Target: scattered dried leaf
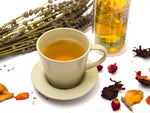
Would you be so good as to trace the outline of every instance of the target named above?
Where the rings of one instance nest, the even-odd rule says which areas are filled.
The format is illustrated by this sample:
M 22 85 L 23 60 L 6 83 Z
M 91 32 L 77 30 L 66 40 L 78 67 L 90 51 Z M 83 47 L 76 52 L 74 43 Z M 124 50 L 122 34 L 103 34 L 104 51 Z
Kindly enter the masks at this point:
M 138 80 L 141 84 L 145 85 L 150 86 L 150 78 L 149 78 L 146 76 L 141 76 L 141 71 L 137 71 L 139 72 L 136 72 L 136 80 Z
M 111 103 L 111 104 L 113 111 L 116 111 L 120 109 L 120 103 L 118 99 L 113 99 Z
M 105 87 L 103 88 L 101 96 L 106 99 L 110 100 L 115 99 L 118 95 L 118 91 L 120 90 L 124 90 L 126 89 L 121 87 L 123 87 L 123 84 L 121 84 L 121 81 L 119 81 L 117 82 L 111 79 L 109 79 L 113 82 L 115 82 L 115 84 L 114 85 L 110 85 L 107 87 Z
M 143 91 L 139 90 L 128 90 L 126 93 L 124 99 L 125 97 L 125 102 L 130 105 L 132 106 L 133 105 L 141 102 L 144 96 L 144 95 Z
M 23 93 L 16 94 L 18 95 L 14 97 L 16 98 L 14 99 L 19 100 L 23 100 L 28 98 L 29 97 L 29 93 L 25 92 Z

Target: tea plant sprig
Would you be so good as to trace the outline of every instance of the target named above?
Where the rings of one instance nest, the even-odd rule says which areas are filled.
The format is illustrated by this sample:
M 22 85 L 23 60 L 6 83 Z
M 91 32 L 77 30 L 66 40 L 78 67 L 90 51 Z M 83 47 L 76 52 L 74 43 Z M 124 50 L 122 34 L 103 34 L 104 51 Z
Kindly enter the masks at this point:
M 60 27 L 68 27 L 78 29 L 82 31 L 86 30 L 92 23 L 92 17 L 93 11 L 89 9 L 92 7 L 93 2 L 90 0 L 72 0 L 56 3 L 55 4 L 53 0 L 48 0 L 46 3 L 39 7 L 35 9 L 31 10 L 25 12 L 21 15 L 0 27 L 0 57 L 4 57 L 10 55 L 23 53 L 27 53 L 36 50 L 36 42 L 39 37 L 45 32 L 51 29 L 57 28 Z

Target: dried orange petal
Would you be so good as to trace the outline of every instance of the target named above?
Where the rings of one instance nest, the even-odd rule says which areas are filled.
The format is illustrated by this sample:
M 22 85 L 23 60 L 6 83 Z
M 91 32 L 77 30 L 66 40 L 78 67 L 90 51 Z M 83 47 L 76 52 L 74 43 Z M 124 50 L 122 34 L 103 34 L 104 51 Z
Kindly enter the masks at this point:
M 15 95 L 14 94 L 9 92 L 7 88 L 5 87 L 6 86 L 0 83 L 0 102 L 2 102 L 7 99 L 11 98 Z
M 4 85 L 0 83 L 0 94 L 7 93 L 8 91 L 8 90 Z
M 126 103 L 131 105 L 132 106 L 133 105 L 141 102 L 144 96 L 144 95 L 143 91 L 139 90 L 131 90 L 127 91 L 124 98 L 125 98 L 125 101 Z
M 23 100 L 28 98 L 29 97 L 29 93 L 25 92 L 24 93 L 20 93 L 16 96 L 15 97 L 16 100 Z
M 5 94 L 0 94 L 0 102 L 2 102 L 15 96 L 14 95 L 13 93 L 3 93 Z

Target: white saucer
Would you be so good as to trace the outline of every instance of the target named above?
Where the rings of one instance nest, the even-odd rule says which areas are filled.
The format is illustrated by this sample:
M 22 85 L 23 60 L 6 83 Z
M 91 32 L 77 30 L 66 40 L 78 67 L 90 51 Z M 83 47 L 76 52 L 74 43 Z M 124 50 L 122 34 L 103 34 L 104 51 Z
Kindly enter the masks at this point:
M 84 75 L 83 80 L 79 85 L 73 88 L 69 89 L 59 89 L 52 86 L 48 82 L 45 76 L 44 70 L 42 65 L 40 61 L 34 66 L 34 67 L 31 74 L 31 79 L 34 86 L 39 92 L 49 98 L 55 99 L 58 100 L 70 100 L 78 98 L 85 95 L 86 94 L 94 87 L 98 79 L 98 72 L 96 67 L 85 71 Z M 88 62 L 91 62 L 89 59 Z

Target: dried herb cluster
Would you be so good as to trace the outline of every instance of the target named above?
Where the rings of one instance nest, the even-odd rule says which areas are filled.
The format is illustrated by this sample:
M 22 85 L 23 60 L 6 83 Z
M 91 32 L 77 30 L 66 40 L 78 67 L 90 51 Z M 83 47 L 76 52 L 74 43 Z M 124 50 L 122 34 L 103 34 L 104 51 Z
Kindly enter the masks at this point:
M 136 56 L 143 57 L 141 58 L 146 58 L 150 57 L 150 48 L 142 49 L 142 46 L 140 44 L 139 48 L 136 48 L 132 51 L 136 53 Z
M 35 46 L 37 40 L 40 35 L 49 30 L 54 28 L 63 27 L 68 27 L 78 29 L 82 31 L 86 30 L 90 25 L 91 27 L 92 19 L 92 15 L 93 13 L 91 9 L 93 2 L 94 1 L 88 0 L 74 0 L 62 1 L 58 3 L 56 3 L 52 0 L 48 0 L 47 2 L 40 7 L 36 8 L 37 9 L 32 9 L 23 13 L 23 14 L 0 27 L 0 57 L 3 57 L 9 55 L 21 53 L 24 53 L 36 50 Z

